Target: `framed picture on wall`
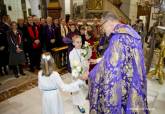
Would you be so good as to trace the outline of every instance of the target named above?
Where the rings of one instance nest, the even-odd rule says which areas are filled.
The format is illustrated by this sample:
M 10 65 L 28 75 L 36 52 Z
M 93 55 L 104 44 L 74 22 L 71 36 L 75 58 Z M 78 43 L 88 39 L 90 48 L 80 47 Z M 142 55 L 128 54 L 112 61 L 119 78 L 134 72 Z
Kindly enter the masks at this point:
M 159 13 L 152 13 L 152 18 L 153 20 L 157 20 L 157 19 L 159 15 Z

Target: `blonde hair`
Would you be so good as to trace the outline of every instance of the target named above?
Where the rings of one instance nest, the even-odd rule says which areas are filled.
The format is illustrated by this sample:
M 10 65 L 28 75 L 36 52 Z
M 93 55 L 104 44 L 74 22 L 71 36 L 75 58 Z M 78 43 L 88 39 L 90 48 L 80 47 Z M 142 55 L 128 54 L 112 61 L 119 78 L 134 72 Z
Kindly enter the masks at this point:
M 81 36 L 79 35 L 75 35 L 72 37 L 72 41 L 75 42 L 76 39 L 79 38 L 82 40 Z
M 55 69 L 55 63 L 53 58 L 50 52 L 45 52 L 42 54 L 41 61 L 41 68 L 43 72 L 43 75 L 46 76 L 50 76 L 50 75 Z

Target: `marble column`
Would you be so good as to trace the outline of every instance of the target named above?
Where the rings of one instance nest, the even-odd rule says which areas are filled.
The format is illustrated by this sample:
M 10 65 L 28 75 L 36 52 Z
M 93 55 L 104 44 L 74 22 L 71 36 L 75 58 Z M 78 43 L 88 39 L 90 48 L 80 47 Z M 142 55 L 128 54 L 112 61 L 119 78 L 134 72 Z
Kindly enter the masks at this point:
M 32 15 L 36 15 L 37 17 L 41 17 L 41 10 L 39 9 L 40 1 L 41 0 L 29 0 L 30 2 L 31 7 Z
M 61 18 L 65 18 L 65 0 L 59 0 L 60 5 L 62 9 L 61 10 Z
M 87 4 L 87 0 L 83 0 L 83 19 L 87 18 L 86 17 L 86 11 L 87 13 L 86 9 L 87 10 L 86 6 L 87 6 L 86 2 Z
M 137 21 L 137 13 L 138 9 L 137 4 L 138 0 L 130 0 L 129 8 L 130 6 L 129 11 L 129 17 L 131 20 L 131 22 L 132 24 L 135 23 L 136 19 Z
M 45 0 L 40 0 L 41 6 L 40 4 L 41 8 L 41 17 L 46 18 L 47 16 L 47 1 Z

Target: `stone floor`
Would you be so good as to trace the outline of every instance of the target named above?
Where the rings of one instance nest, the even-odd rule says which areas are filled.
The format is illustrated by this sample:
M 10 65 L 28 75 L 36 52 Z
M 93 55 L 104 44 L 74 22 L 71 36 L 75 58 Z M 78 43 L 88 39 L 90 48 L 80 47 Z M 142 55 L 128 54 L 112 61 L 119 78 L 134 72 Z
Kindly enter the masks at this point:
M 0 114 L 41 114 L 41 94 L 37 87 L 31 89 L 13 97 L 6 100 L 2 102 L 0 102 Z M 155 80 L 148 80 L 148 99 L 149 107 L 151 111 L 151 114 L 164 114 L 165 108 L 165 98 L 164 100 L 165 92 L 165 84 L 161 85 Z M 73 107 L 70 93 L 67 93 L 61 92 L 62 94 L 64 104 L 65 114 L 80 114 L 77 108 Z M 63 78 L 64 82 L 68 83 L 71 81 L 70 78 L 70 74 L 66 73 L 68 74 L 62 75 L 62 80 Z M 87 100 L 85 106 L 87 113 L 85 114 L 88 114 L 89 106 L 89 104 Z

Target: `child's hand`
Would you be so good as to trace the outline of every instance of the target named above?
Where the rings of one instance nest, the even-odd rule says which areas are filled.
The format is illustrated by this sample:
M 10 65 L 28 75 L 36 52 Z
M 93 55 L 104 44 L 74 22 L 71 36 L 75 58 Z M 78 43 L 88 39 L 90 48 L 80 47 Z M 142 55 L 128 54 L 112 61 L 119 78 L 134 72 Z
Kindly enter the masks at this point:
M 89 60 L 91 64 L 96 64 L 97 63 L 97 59 L 91 59 Z
M 22 52 L 23 50 L 19 48 L 17 48 L 16 51 L 18 53 Z
M 81 79 L 83 80 L 87 80 L 88 78 L 89 72 L 88 71 L 84 73 Z
M 40 43 L 40 39 L 39 41 L 38 39 L 34 41 L 35 44 L 39 44 Z
M 103 58 L 100 58 L 96 59 L 91 59 L 89 60 L 91 64 L 95 64 L 99 63 L 102 59 Z

